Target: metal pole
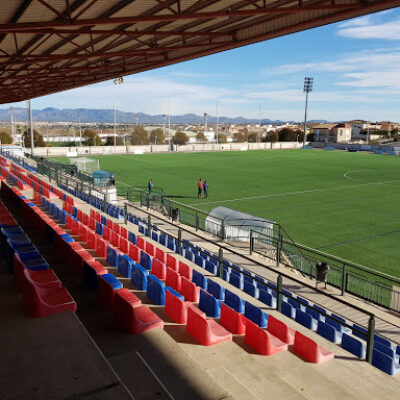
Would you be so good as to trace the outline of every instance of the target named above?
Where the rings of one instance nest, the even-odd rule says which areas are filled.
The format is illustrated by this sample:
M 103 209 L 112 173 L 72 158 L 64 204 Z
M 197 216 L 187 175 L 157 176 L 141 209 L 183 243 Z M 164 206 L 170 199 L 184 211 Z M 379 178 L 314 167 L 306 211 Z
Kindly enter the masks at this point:
M 346 288 L 346 266 L 347 265 L 343 264 L 342 275 L 342 282 L 341 295 L 343 296 L 345 294 Z
M 147 232 L 147 237 L 151 237 L 151 226 L 152 228 L 151 221 L 151 217 L 152 216 L 148 215 L 148 219 L 147 224 L 148 225 Z
M 30 129 L 31 147 L 31 153 L 33 156 L 34 150 L 34 139 L 33 128 L 32 117 L 32 113 L 31 100 L 28 101 L 29 107 L 29 119 Z
M 180 227 L 178 230 L 178 254 L 182 255 L 182 231 Z
M 171 142 L 171 122 L 170 113 L 169 102 L 169 98 L 168 101 L 168 125 L 169 133 L 168 131 L 169 141 L 169 151 L 173 151 L 173 144 Z
M 82 132 L 81 128 L 80 117 L 79 118 L 79 125 L 80 139 L 80 148 L 82 145 Z
M 124 224 L 127 225 L 128 218 L 127 217 L 127 205 L 125 202 L 124 207 Z
M 306 144 L 306 140 L 307 124 L 307 120 L 308 102 L 308 92 L 306 92 L 306 98 L 305 109 L 304 126 L 304 131 L 303 144 L 303 148 Z
M 116 102 L 114 98 L 114 146 L 116 146 Z
M 372 363 L 372 359 L 374 346 L 375 324 L 375 322 L 374 315 L 370 315 L 368 326 L 367 341 L 366 360 L 368 363 Z
M 218 277 L 223 278 L 223 250 L 220 246 L 218 260 Z
M 251 256 L 254 249 L 254 245 L 253 230 L 250 230 L 250 254 Z
M 277 280 L 277 311 L 281 312 L 282 302 L 282 275 L 279 274 Z
M 217 143 L 217 147 L 219 143 L 219 112 L 218 101 L 216 104 L 216 114 L 217 120 L 216 129 Z

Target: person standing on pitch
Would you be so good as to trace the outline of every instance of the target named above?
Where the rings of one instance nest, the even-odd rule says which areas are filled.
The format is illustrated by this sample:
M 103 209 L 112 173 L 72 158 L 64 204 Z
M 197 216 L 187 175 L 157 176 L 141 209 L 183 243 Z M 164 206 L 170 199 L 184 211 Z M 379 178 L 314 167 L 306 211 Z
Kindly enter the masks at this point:
M 207 181 L 204 181 L 203 188 L 204 194 L 204 198 L 208 198 L 208 185 Z
M 203 188 L 202 179 L 200 178 L 198 182 L 198 198 L 201 198 Z
M 151 195 L 152 191 L 153 184 L 152 183 L 152 179 L 150 179 L 148 183 L 148 187 L 149 195 Z

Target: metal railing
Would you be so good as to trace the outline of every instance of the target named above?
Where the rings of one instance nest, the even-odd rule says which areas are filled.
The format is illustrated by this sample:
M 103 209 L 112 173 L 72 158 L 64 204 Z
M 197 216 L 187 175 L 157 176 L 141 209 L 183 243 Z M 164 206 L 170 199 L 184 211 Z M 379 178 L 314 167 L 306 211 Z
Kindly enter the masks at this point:
M 326 282 L 332 286 L 340 289 L 342 294 L 349 293 L 389 309 L 397 311 L 400 311 L 400 279 L 377 271 L 372 270 L 366 267 L 314 249 L 289 241 L 282 237 L 281 243 L 278 241 L 272 241 L 270 237 L 264 237 L 264 235 L 259 234 L 253 238 L 252 250 L 267 257 L 288 267 L 293 268 L 305 275 L 313 279 L 317 279 L 317 264 L 321 262 L 327 263 L 329 267 L 326 278 Z

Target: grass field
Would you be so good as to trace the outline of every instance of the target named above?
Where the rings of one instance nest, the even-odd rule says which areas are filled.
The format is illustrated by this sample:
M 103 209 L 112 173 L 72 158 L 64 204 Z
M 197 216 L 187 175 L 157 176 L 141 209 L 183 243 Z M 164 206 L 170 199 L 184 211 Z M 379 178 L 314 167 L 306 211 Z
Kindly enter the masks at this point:
M 162 187 L 168 195 L 176 196 L 176 200 L 207 211 L 221 205 L 279 222 L 297 242 L 395 276 L 400 277 L 399 256 L 400 231 L 399 220 L 400 196 L 400 158 L 394 156 L 313 150 L 285 150 L 281 151 L 261 151 L 209 153 L 125 155 L 98 157 L 102 169 L 115 172 L 117 181 L 144 188 L 151 177 L 155 186 Z M 197 182 L 199 178 L 209 181 L 209 199 L 197 199 Z

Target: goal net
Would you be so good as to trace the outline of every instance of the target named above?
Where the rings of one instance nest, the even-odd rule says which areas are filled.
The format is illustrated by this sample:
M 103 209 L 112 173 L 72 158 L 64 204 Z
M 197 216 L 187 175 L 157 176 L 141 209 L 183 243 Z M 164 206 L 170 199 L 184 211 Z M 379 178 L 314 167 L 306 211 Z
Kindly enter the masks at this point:
M 88 173 L 93 172 L 99 170 L 100 170 L 100 165 L 99 160 L 86 157 L 80 157 L 78 158 L 71 158 L 70 160 L 70 164 L 76 165 L 79 171 L 90 172 Z

